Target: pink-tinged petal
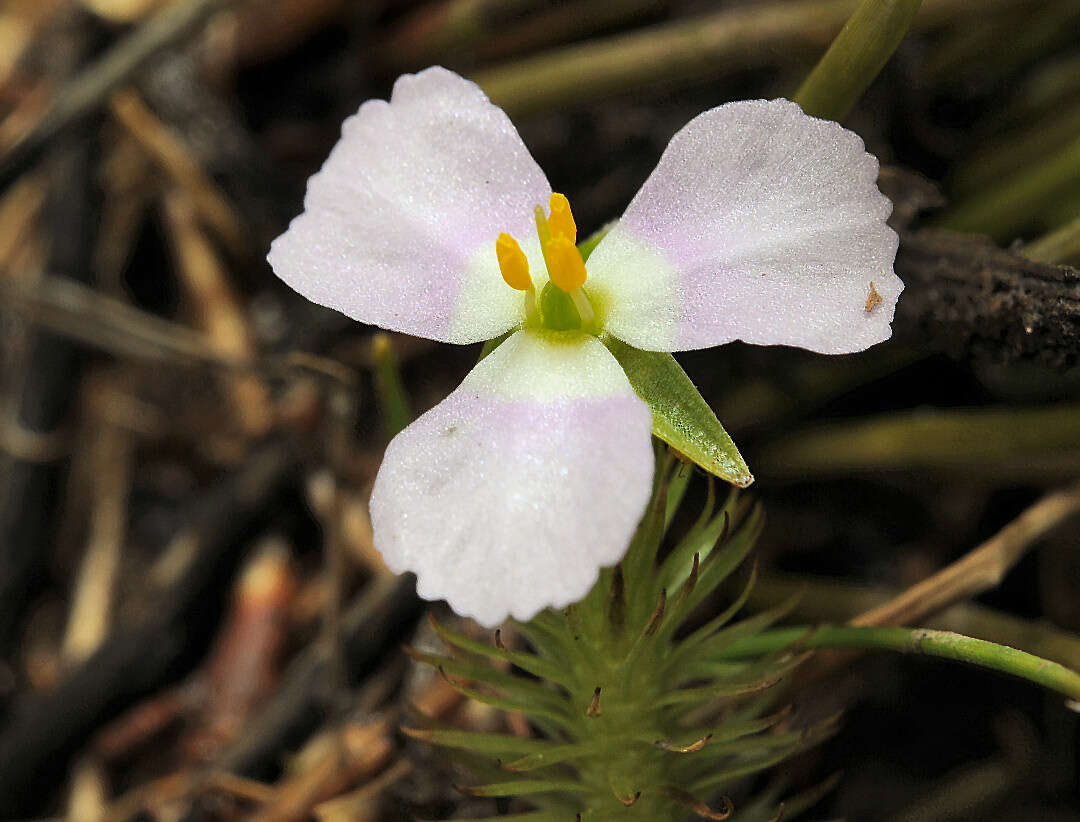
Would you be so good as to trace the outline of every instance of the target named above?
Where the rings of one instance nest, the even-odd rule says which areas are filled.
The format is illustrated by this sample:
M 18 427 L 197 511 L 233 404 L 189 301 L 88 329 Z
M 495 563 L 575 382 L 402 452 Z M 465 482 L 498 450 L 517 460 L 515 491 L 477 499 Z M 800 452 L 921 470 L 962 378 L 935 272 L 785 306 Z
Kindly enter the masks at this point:
M 392 571 L 417 573 L 419 594 L 428 599 L 445 598 L 454 610 L 492 628 L 509 616 L 525 621 L 546 607 L 561 607 L 581 599 L 595 582 L 599 569 L 621 559 L 650 497 L 654 462 L 651 444 L 651 415 L 645 403 L 635 394 L 616 360 L 596 338 L 579 333 L 521 330 L 479 363 L 448 398 L 415 421 L 389 444 L 372 493 L 371 510 L 375 544 Z
M 501 231 L 517 236 L 534 269 L 544 269 L 537 242 L 524 242 L 535 235 L 533 206 L 549 202 L 550 186 L 505 113 L 489 102 L 478 86 L 438 66 L 397 79 L 390 101 L 370 100 L 343 124 L 342 137 L 319 172 L 309 179 L 304 211 L 273 244 L 268 258 L 276 274 L 305 297 L 366 323 L 447 342 L 468 343 L 497 337 L 524 318 L 524 298 L 502 281 L 493 245 Z
M 607 329 L 628 343 L 646 349 L 672 351 L 707 347 L 738 339 L 751 343 L 793 345 L 828 354 L 858 351 L 891 337 L 890 321 L 903 284 L 892 271 L 898 236 L 885 224 L 892 205 L 877 189 L 878 160 L 865 152 L 861 138 L 835 123 L 810 117 L 789 100 L 729 103 L 701 114 L 674 136 L 654 171 L 617 224 L 590 256 L 588 290 L 602 307 Z M 879 304 L 867 299 L 874 293 L 881 297 Z

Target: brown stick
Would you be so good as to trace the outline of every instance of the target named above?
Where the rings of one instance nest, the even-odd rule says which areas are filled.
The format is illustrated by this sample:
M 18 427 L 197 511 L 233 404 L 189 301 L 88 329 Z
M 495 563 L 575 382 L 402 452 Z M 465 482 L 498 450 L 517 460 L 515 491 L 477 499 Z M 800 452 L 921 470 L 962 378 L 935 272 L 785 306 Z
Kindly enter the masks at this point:
M 27 135 L 0 159 L 0 190 L 4 189 L 25 170 L 39 159 L 49 144 L 56 136 L 89 116 L 105 102 L 109 94 L 168 46 L 195 30 L 213 13 L 227 5 L 228 0 L 182 0 L 168 6 L 147 20 L 135 31 L 61 89 L 50 106 Z
M 242 360 L 254 360 L 257 354 L 255 336 L 241 300 L 234 290 L 221 260 L 196 221 L 196 202 L 182 191 L 171 191 L 165 197 L 165 216 L 181 280 L 185 288 L 196 322 L 207 334 L 210 342 L 224 357 Z M 266 433 L 272 422 L 267 389 L 257 377 L 250 375 L 226 376 L 226 389 L 229 393 L 236 416 L 247 435 L 258 436 Z
M 102 418 L 97 422 L 94 442 L 91 447 L 91 470 L 95 479 L 91 492 L 93 498 L 87 543 L 78 574 L 74 598 L 69 612 L 62 650 L 65 663 L 71 665 L 80 663 L 100 646 L 112 626 L 115 589 L 127 527 L 128 512 L 127 507 L 133 463 L 133 437 L 113 421 Z
M 203 171 L 182 138 L 164 124 L 133 90 L 124 90 L 112 95 L 110 107 L 113 114 L 146 153 L 190 199 L 191 205 L 201 221 L 217 235 L 234 255 L 243 256 L 248 246 L 246 239 L 248 235 L 238 214 L 225 195 Z M 177 199 L 172 195 L 170 202 Z
M 191 507 L 177 512 L 178 521 L 196 535 L 196 545 L 171 586 L 156 597 L 153 608 L 143 618 L 117 629 L 83 664 L 69 672 L 49 693 L 28 693 L 15 702 L 0 733 L 0 818 L 21 818 L 38 810 L 68 763 L 71 754 L 82 747 L 90 734 L 122 709 L 158 689 L 177 674 L 177 667 L 205 637 L 205 615 L 212 610 L 222 581 L 230 577 L 252 535 L 276 509 L 295 472 L 295 460 L 288 450 L 279 444 L 269 444 L 249 455 L 243 468 L 192 500 Z
M 955 603 L 996 587 L 1037 540 L 1080 511 L 1080 483 L 1046 495 L 988 540 L 960 559 L 905 591 L 891 601 L 864 613 L 852 620 L 851 624 L 860 626 L 911 625 Z

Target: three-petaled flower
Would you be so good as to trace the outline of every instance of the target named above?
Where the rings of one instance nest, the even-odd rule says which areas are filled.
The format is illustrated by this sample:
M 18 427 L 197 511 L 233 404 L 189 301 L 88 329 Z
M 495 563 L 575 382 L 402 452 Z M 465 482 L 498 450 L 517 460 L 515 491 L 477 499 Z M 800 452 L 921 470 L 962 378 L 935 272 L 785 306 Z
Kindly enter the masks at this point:
M 850 130 L 806 115 L 793 102 L 756 100 L 721 105 L 694 118 L 671 140 L 657 167 L 585 265 L 576 247 L 576 229 L 566 198 L 554 193 L 508 118 L 475 84 L 438 67 L 398 78 L 390 101 L 370 100 L 344 123 L 341 141 L 308 185 L 304 211 L 272 245 L 269 260 L 279 277 L 305 296 L 368 324 L 451 343 L 476 343 L 514 332 L 475 367 L 452 394 L 401 432 L 389 445 L 374 487 L 371 508 L 375 544 L 393 571 L 415 571 L 421 596 L 446 599 L 455 610 L 488 626 L 581 599 L 601 568 L 619 561 L 649 500 L 654 467 L 650 411 L 603 342 L 609 335 L 642 349 L 667 352 L 708 347 L 731 341 L 799 346 L 823 353 L 855 352 L 889 337 L 894 304 L 903 286 L 892 270 L 898 239 L 885 222 L 892 206 L 876 187 L 878 164 Z M 867 311 L 871 288 L 882 302 Z

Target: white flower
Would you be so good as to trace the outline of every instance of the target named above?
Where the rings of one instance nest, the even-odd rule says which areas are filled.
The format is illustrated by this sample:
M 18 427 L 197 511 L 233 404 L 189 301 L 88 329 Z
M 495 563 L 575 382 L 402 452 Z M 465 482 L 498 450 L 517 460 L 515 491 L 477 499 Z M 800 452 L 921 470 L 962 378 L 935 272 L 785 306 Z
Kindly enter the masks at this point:
M 320 171 L 309 180 L 304 210 L 270 249 L 269 260 L 278 276 L 306 297 L 366 323 L 451 343 L 476 343 L 519 329 L 477 366 L 448 398 L 416 421 L 390 442 L 370 501 L 375 543 L 392 570 L 416 572 L 420 596 L 446 599 L 455 610 L 488 626 L 580 600 L 595 581 L 599 568 L 620 560 L 650 496 L 653 471 L 650 412 L 600 338 L 611 335 L 641 349 L 674 351 L 708 347 L 739 339 L 752 343 L 794 345 L 825 353 L 855 352 L 888 338 L 895 302 L 903 286 L 892 270 L 898 237 L 884 224 L 892 205 L 876 188 L 878 164 L 856 135 L 831 122 L 810 118 L 788 100 L 731 102 L 700 114 L 675 135 L 649 179 L 588 259 L 587 275 L 575 248 L 576 232 L 566 199 L 554 194 L 509 120 L 474 84 L 438 66 L 397 79 L 390 102 L 371 100 L 343 124 L 343 136 Z M 872 288 L 883 301 L 867 311 Z

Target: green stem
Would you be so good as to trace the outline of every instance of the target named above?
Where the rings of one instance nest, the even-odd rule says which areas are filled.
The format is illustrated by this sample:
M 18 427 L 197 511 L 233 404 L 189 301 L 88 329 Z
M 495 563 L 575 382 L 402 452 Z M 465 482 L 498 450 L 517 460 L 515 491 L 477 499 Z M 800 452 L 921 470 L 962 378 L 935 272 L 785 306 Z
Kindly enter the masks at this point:
M 1080 265 L 1080 216 L 1071 221 L 1028 245 L 1023 249 L 1023 254 L 1030 259 L 1060 265 Z
M 979 25 L 958 26 L 950 38 L 942 38 L 941 46 L 925 55 L 921 74 L 926 87 L 936 87 L 964 81 L 966 77 L 978 76 L 981 83 L 991 86 L 1033 62 L 1039 62 L 1046 55 L 1055 53 L 1059 46 L 1075 42 L 1074 29 L 1079 10 L 1074 0 L 1041 1 L 1043 2 L 1009 6 L 1001 3 L 985 3 L 980 11 Z M 1002 48 L 1002 42 L 1008 42 L 1008 48 Z
M 1080 137 L 1057 152 L 1007 178 L 986 190 L 977 191 L 950 209 L 941 219 L 941 226 L 956 231 L 988 234 L 1001 242 L 1011 241 L 1017 234 L 1040 224 L 1049 209 L 1059 200 L 1073 191 L 1080 182 Z
M 767 2 L 747 4 L 696 18 L 659 25 L 556 49 L 477 72 L 472 78 L 486 91 L 491 100 L 514 115 L 586 103 L 612 94 L 662 86 L 687 78 L 711 78 L 727 67 L 749 68 L 776 63 L 778 54 L 787 57 L 819 54 L 852 13 L 855 3 L 850 0 L 805 0 L 801 2 Z M 947 23 L 970 14 L 970 0 L 926 0 L 914 25 L 923 29 Z M 996 0 L 995 9 L 1006 10 L 1025 5 L 1030 0 Z
M 1080 674 L 1059 664 L 1013 648 L 949 632 L 924 629 L 881 627 L 826 626 L 818 628 L 804 626 L 778 629 L 764 632 L 733 644 L 718 655 L 721 659 L 734 659 L 763 656 L 786 648 L 797 642 L 805 649 L 844 649 L 885 650 L 950 659 L 1009 674 L 1043 686 L 1067 697 L 1080 707 Z
M 392 438 L 409 424 L 414 418 L 389 335 L 379 332 L 373 336 L 371 346 L 375 392 L 387 437 Z
M 833 42 L 794 97 L 806 113 L 818 117 L 839 121 L 850 111 L 893 54 L 911 26 L 923 0 L 862 0 Z
M 471 62 L 530 52 L 568 41 L 582 39 L 598 31 L 619 27 L 647 15 L 662 11 L 667 4 L 664 0 L 579 0 L 557 4 L 523 3 L 519 0 L 443 0 L 424 4 L 397 27 L 378 48 L 376 54 L 381 62 L 399 69 L 409 69 L 434 63 L 451 64 L 463 54 L 468 54 Z
M 1004 131 L 991 141 L 984 142 L 965 160 L 959 162 L 949 178 L 949 190 L 954 198 L 965 198 L 979 191 L 992 190 L 997 182 L 1037 164 L 1073 141 L 1080 130 L 1080 101 L 1058 105 L 1043 118 L 1031 118 L 1023 124 Z
M 802 575 L 778 575 L 771 574 L 759 578 L 746 603 L 751 613 L 771 608 L 797 594 L 801 595 L 792 615 L 795 619 L 813 622 L 848 622 L 859 614 L 882 606 L 896 598 L 898 590 L 836 580 L 815 578 Z M 984 606 L 963 602 L 927 616 L 928 627 L 957 632 L 994 642 L 1027 649 L 1031 652 L 1069 667 L 1080 669 L 1080 636 L 1061 629 L 1046 622 L 1022 619 Z
M 764 476 L 803 478 L 865 471 L 901 470 L 981 472 L 982 477 L 1038 478 L 1042 482 L 1058 474 L 1074 475 L 1080 460 L 1080 404 L 1064 404 L 1026 408 L 930 409 L 884 415 L 853 422 L 822 424 L 799 431 L 767 445 L 754 459 L 756 469 Z

